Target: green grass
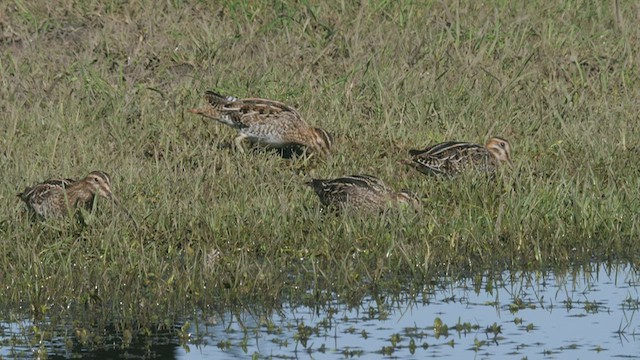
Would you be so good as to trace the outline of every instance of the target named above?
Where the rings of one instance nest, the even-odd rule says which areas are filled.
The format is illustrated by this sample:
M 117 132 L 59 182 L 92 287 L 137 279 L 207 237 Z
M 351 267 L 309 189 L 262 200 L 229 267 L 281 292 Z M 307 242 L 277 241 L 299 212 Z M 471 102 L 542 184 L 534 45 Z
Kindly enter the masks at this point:
M 153 319 L 197 306 L 279 302 L 308 292 L 334 291 L 355 302 L 372 289 L 394 289 L 408 280 L 421 284 L 445 273 L 454 277 L 488 269 L 538 269 L 601 261 L 639 261 L 640 168 L 639 153 L 640 75 L 637 64 L 640 39 L 637 5 L 621 1 L 619 18 L 609 2 L 496 2 L 492 4 L 418 1 L 412 2 L 377 1 L 313 3 L 285 1 L 160 2 L 74 2 L 14 1 L 0 5 L 0 134 L 0 223 L 2 304 L 28 307 L 34 314 L 57 313 L 78 306 L 89 306 L 109 319 Z M 298 107 L 308 121 L 335 134 L 335 155 L 326 161 L 281 158 L 272 152 L 257 150 L 244 155 L 232 149 L 234 130 L 185 112 L 203 102 L 201 95 L 207 88 L 231 95 L 278 99 Z M 84 227 L 70 220 L 31 223 L 15 194 L 27 186 L 50 177 L 81 177 L 98 168 L 112 174 L 115 192 L 140 226 L 104 202 Z M 506 137 L 513 146 L 514 170 L 501 172 L 493 181 L 468 175 L 452 179 L 428 178 L 399 163 L 410 149 L 445 140 L 483 142 L 492 135 Z M 360 173 L 377 175 L 396 188 L 407 188 L 424 198 L 422 210 L 390 212 L 379 217 L 325 214 L 312 190 L 302 184 L 309 177 L 334 177 Z

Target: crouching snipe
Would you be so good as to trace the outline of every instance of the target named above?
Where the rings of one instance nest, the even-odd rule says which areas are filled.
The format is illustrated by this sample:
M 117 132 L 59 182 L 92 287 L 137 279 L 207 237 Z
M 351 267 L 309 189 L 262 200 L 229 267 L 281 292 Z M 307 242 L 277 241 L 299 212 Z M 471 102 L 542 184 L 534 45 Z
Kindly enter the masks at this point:
M 277 148 L 293 145 L 299 145 L 304 146 L 321 155 L 329 155 L 332 144 L 332 137 L 323 129 L 309 126 L 296 109 L 277 101 L 255 98 L 240 99 L 229 96 L 223 96 L 207 90 L 205 97 L 208 103 L 204 107 L 188 110 L 189 112 L 210 118 L 232 127 L 237 130 L 239 134 L 234 141 L 240 152 L 244 152 L 242 141 L 246 139 L 253 143 L 258 143 Z
M 93 171 L 84 178 L 78 181 L 71 179 L 49 179 L 43 182 L 27 188 L 21 193 L 17 195 L 25 202 L 30 212 L 42 218 L 60 217 L 68 215 L 79 208 L 83 208 L 87 210 L 92 210 L 96 195 L 110 200 L 117 204 L 119 203 L 117 198 L 112 194 L 110 177 L 107 173 L 100 171 Z
M 494 137 L 489 140 L 485 146 L 464 142 L 447 142 L 429 146 L 422 150 L 410 150 L 411 159 L 403 162 L 426 174 L 432 174 L 455 175 L 470 169 L 475 169 L 475 171 L 493 173 L 504 161 L 511 167 L 511 147 L 508 141 L 502 138 Z
M 381 180 L 375 177 L 368 175 L 353 175 L 334 179 L 313 179 L 306 183 L 314 189 L 322 204 L 329 208 L 341 210 L 348 209 L 359 211 L 382 211 L 390 207 L 394 207 L 403 204 L 410 204 L 416 208 L 418 205 L 418 200 L 414 195 L 405 191 L 397 192 L 388 186 Z

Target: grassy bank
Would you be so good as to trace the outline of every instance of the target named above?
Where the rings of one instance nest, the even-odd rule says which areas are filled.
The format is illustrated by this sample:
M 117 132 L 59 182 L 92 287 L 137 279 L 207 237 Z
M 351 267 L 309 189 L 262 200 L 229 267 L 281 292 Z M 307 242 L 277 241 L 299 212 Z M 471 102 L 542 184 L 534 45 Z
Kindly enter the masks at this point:
M 256 300 L 277 302 L 282 295 L 329 290 L 356 298 L 374 286 L 393 287 L 399 277 L 410 277 L 422 284 L 436 274 L 461 274 L 489 268 L 540 268 L 598 261 L 639 261 L 639 132 L 640 96 L 638 7 L 633 3 L 549 2 L 475 4 L 370 1 L 311 4 L 284 1 L 220 2 L 212 5 L 196 2 L 76 2 L 14 1 L 0 5 L 0 90 L 3 119 L 0 123 L 0 230 L 3 302 L 28 306 L 36 313 L 64 310 L 69 305 L 118 304 L 97 309 L 116 309 L 115 317 L 148 316 L 210 303 L 225 304 Z M 207 88 L 238 96 L 279 99 L 297 107 L 309 122 L 335 134 L 335 154 L 326 161 L 281 158 L 272 152 L 257 150 L 244 155 L 232 149 L 233 130 L 185 112 L 203 102 L 201 95 Z M 30 184 L 55 176 L 80 177 L 97 168 L 112 174 L 115 191 L 138 225 L 104 202 L 85 227 L 70 220 L 31 223 L 15 194 Z M 484 141 L 493 134 L 511 140 L 515 167 L 491 180 L 466 175 L 451 180 L 428 178 L 399 163 L 410 149 L 445 140 Z M 375 174 L 396 188 L 409 188 L 424 200 L 420 212 L 396 211 L 375 218 L 325 214 L 312 190 L 302 184 L 309 177 L 335 177 L 355 173 Z

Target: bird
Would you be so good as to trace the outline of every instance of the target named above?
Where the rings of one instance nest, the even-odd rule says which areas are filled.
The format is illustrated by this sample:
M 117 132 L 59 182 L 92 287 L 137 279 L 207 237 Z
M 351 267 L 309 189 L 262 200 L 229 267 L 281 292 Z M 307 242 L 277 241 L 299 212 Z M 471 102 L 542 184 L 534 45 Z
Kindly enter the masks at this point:
M 235 145 L 241 153 L 245 152 L 241 142 L 246 139 L 252 143 L 257 143 L 276 148 L 281 148 L 293 145 L 299 145 L 304 146 L 321 155 L 325 156 L 330 154 L 333 141 L 332 137 L 326 130 L 316 127 L 312 127 L 305 122 L 298 110 L 281 102 L 257 98 L 247 98 L 241 99 L 231 96 L 224 96 L 212 91 L 206 91 L 204 96 L 207 101 L 206 106 L 199 108 L 189 109 L 188 112 L 201 115 L 208 118 L 214 119 L 237 130 L 238 135 L 235 139 Z
M 333 179 L 312 179 L 305 183 L 314 189 L 322 204 L 327 207 L 338 210 L 343 210 L 347 209 L 351 210 L 362 211 L 374 210 L 381 211 L 400 204 L 410 204 L 416 208 L 418 204 L 418 200 L 416 196 L 406 191 L 397 192 L 384 183 L 381 179 L 370 175 L 351 175 Z
M 70 178 L 62 179 L 49 179 L 43 182 L 30 187 L 26 187 L 25 190 L 16 195 L 26 203 L 29 212 L 36 215 L 42 219 L 65 216 L 79 208 L 83 208 L 88 210 L 92 209 L 96 195 L 110 200 L 119 205 L 119 201 L 113 194 L 111 188 L 111 178 L 106 172 L 100 171 L 93 171 L 84 178 L 78 181 Z
M 484 146 L 466 142 L 446 142 L 433 145 L 421 150 L 410 150 L 409 153 L 412 159 L 403 161 L 403 162 L 413 167 L 424 174 L 432 175 L 436 174 L 449 176 L 456 175 L 470 169 L 474 169 L 481 172 L 494 173 L 503 162 L 512 167 L 511 156 L 511 146 L 508 141 L 500 137 L 492 137 Z

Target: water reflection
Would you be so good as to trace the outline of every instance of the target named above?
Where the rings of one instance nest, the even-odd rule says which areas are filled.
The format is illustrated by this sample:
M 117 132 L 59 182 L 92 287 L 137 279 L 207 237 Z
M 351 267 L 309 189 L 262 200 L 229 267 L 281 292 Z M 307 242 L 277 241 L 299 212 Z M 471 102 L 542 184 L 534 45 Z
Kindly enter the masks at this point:
M 220 318 L 220 323 L 190 329 L 194 334 L 198 334 L 203 342 L 188 353 L 178 348 L 178 357 L 186 359 L 214 356 L 218 358 L 233 358 L 257 354 L 261 357 L 292 358 L 331 358 L 385 356 L 404 358 L 418 358 L 431 357 L 493 359 L 498 358 L 567 358 L 619 357 L 640 359 L 640 322 L 636 313 L 640 307 L 638 273 L 626 265 L 609 269 L 600 266 L 592 271 L 556 276 L 552 273 L 516 273 L 462 280 L 424 291 L 419 296 L 397 296 L 385 299 L 365 299 L 358 308 L 348 309 L 338 300 L 322 309 L 306 307 L 290 307 L 267 321 L 245 313 L 240 320 L 228 314 Z
M 217 313 L 200 312 L 199 316 L 187 318 L 170 332 L 134 337 L 127 346 L 122 346 L 124 334 L 102 330 L 103 336 L 109 339 L 102 347 L 86 348 L 71 330 L 54 337 L 45 344 L 49 357 L 135 358 L 226 359 L 257 357 L 329 359 L 351 357 L 371 358 L 377 357 L 419 358 L 430 357 L 491 359 L 500 358 L 610 358 L 617 357 L 640 359 L 640 324 L 637 313 L 640 303 L 638 273 L 629 266 L 597 267 L 584 271 L 559 275 L 552 273 L 505 273 L 472 277 L 419 289 L 409 289 L 399 294 L 365 298 L 357 308 L 347 306 L 337 298 L 327 304 L 310 306 L 288 305 L 276 312 L 264 313 L 240 311 Z M 39 345 L 29 321 L 6 320 L 0 323 L 0 356 L 11 358 L 31 358 Z

